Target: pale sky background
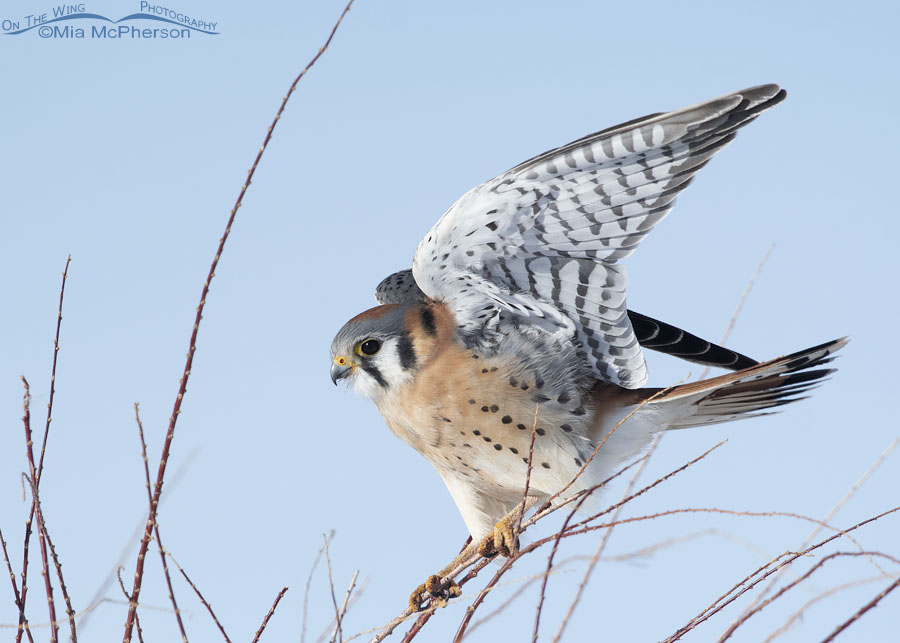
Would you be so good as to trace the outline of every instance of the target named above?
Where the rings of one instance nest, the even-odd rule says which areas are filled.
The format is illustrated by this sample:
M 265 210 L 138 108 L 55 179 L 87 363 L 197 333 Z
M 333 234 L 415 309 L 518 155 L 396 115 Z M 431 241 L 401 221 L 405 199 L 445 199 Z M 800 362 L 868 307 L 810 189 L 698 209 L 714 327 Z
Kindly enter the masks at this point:
M 782 83 L 789 98 L 750 126 L 706 168 L 629 262 L 629 306 L 712 339 L 719 338 L 758 262 L 772 241 L 776 245 L 728 344 L 761 360 L 850 334 L 837 374 L 810 398 L 778 416 L 667 435 L 644 478 L 648 483 L 727 437 L 724 448 L 628 509 L 630 516 L 684 506 L 789 511 L 822 518 L 898 433 L 895 381 L 898 255 L 897 9 L 893 3 L 378 2 L 359 0 L 327 52 L 294 94 L 249 190 L 212 286 L 168 475 L 192 458 L 159 512 L 163 540 L 210 600 L 234 641 L 250 639 L 281 586 L 291 586 L 262 640 L 299 641 L 305 581 L 325 531 L 337 531 L 330 551 L 339 601 L 355 569 L 369 584 L 344 621 L 347 635 L 382 624 L 404 609 L 409 591 L 455 555 L 467 532 L 446 490 L 426 461 L 391 435 L 371 403 L 331 384 L 328 376 L 330 339 L 347 319 L 369 306 L 380 278 L 409 265 L 419 238 L 461 193 L 536 153 L 613 124 L 765 82 Z M 19 571 L 26 504 L 22 500 L 21 373 L 31 379 L 37 427 L 47 400 L 60 273 L 71 252 L 52 431 L 41 490 L 43 505 L 77 611 L 85 609 L 147 512 L 133 402 L 140 401 L 154 471 L 182 368 L 199 291 L 232 203 L 289 82 L 322 44 L 344 1 L 307 3 L 184 2 L 159 4 L 217 23 L 218 33 L 177 41 L 44 40 L 35 32 L 0 36 L 0 339 L 0 523 Z M 732 518 L 700 514 L 620 527 L 606 551 L 612 557 L 661 541 L 704 533 L 643 558 L 600 564 L 564 640 L 649 641 L 666 637 L 764 561 L 800 545 L 811 525 L 785 518 Z M 861 559 L 838 560 L 739 630 L 733 641 L 761 641 L 817 592 L 878 573 Z M 818 641 L 890 583 L 884 578 L 817 603 L 782 641 Z M 843 528 L 900 503 L 900 453 L 894 453 L 832 522 Z M 155 549 L 144 582 L 142 621 L 146 641 L 177 641 L 173 616 L 148 609 L 169 607 Z M 526 640 L 533 626 L 536 584 L 503 616 L 473 632 L 471 641 Z M 581 559 L 550 580 L 540 639 L 550 641 L 586 566 Z M 887 641 L 900 629 L 900 592 L 896 592 L 842 637 L 847 641 Z M 87 642 L 120 640 L 126 607 L 104 603 L 78 638 Z M 219 641 L 218 632 L 188 587 L 174 579 L 192 641 Z M 864 548 L 900 554 L 900 516 L 895 514 L 854 534 Z M 308 641 L 314 641 L 333 614 L 323 566 L 310 589 Z M 651 353 L 651 386 L 670 384 L 702 369 Z M 437 614 L 419 640 L 447 640 L 463 615 L 460 604 Z M 36 556 L 29 603 L 33 624 L 47 620 Z M 85 9 L 115 19 L 140 10 L 139 2 L 94 2 Z M 738 613 L 733 608 L 686 639 L 713 641 Z M 0 19 L 18 19 L 52 5 L 10 0 L 0 10 Z M 17 621 L 9 583 L 0 578 L 0 625 Z M 559 559 L 595 551 L 600 533 L 567 543 Z M 543 569 L 546 551 L 512 570 L 509 580 Z M 519 585 L 509 585 L 490 598 L 480 616 L 497 606 Z M 124 577 L 130 581 L 136 551 L 131 548 Z M 826 551 L 855 551 L 847 540 Z

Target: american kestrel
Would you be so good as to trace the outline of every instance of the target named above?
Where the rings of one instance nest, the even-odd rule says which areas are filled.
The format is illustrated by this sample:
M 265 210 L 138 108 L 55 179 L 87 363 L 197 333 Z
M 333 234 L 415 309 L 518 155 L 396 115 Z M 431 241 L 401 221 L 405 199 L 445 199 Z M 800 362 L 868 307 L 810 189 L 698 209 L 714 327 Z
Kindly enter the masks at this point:
M 476 544 L 492 533 L 496 550 L 506 554 L 516 546 L 502 520 L 522 502 L 533 426 L 535 437 L 528 495 L 539 503 L 565 487 L 591 457 L 597 444 L 621 419 L 661 389 L 642 388 L 648 375 L 641 346 L 735 371 L 715 378 L 673 387 L 644 405 L 612 434 L 567 492 L 571 496 L 605 479 L 620 462 L 639 453 L 657 432 L 764 415 L 760 412 L 795 401 L 833 370 L 822 367 L 847 340 L 841 339 L 761 363 L 626 308 L 626 273 L 619 263 L 667 213 L 697 171 L 745 125 L 785 98 L 785 92 L 773 84 L 740 91 L 673 112 L 647 116 L 589 135 L 531 159 L 466 193 L 446 211 L 418 245 L 411 269 L 389 276 L 376 289 L 378 305 L 346 322 L 331 344 L 331 379 L 346 379 L 356 391 L 373 400 L 392 432 L 423 455 L 438 470 Z

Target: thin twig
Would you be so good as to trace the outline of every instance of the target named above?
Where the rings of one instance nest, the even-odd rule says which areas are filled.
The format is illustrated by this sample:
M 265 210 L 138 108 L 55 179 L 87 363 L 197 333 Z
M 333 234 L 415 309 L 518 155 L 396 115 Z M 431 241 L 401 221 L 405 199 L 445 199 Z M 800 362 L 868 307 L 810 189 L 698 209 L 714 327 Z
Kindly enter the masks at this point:
M 835 639 L 838 635 L 855 622 L 865 613 L 874 607 L 886 596 L 900 585 L 900 578 L 898 578 L 857 611 L 851 617 L 841 624 L 827 637 L 821 643 L 829 643 Z
M 861 527 L 876 521 L 883 517 L 900 510 L 898 506 L 862 521 L 798 552 L 787 552 L 775 558 L 745 577 L 674 633 L 665 639 L 664 643 L 671 643 L 680 639 L 688 632 L 717 613 L 736 600 L 745 593 L 779 570 L 792 563 L 799 558 Z M 784 556 L 786 560 L 779 562 Z M 756 576 L 760 577 L 753 580 Z
M 47 416 L 35 482 L 38 487 L 42 474 L 48 436 L 52 418 L 52 413 L 55 390 L 55 385 L 60 332 L 62 317 L 62 311 L 67 274 L 71 259 L 71 255 L 68 255 L 62 276 L 59 298 L 56 330 L 54 338 L 54 349 L 51 372 L 49 397 L 47 407 Z
M 50 643 L 58 642 L 58 625 L 56 617 L 52 583 L 50 576 L 45 532 L 41 525 L 41 517 L 37 508 L 38 500 L 34 483 L 37 471 L 33 449 L 32 431 L 30 424 L 30 387 L 25 377 L 21 376 L 25 391 L 23 398 L 23 405 L 24 413 L 22 418 L 25 430 L 26 444 L 26 453 L 30 474 L 28 478 L 32 491 L 32 511 L 26 523 L 25 541 L 26 563 L 27 559 L 28 543 L 31 532 L 32 516 L 38 516 L 38 535 L 41 552 L 42 568 L 51 627 Z M 27 587 L 27 578 L 25 577 L 27 565 L 23 565 L 22 600 L 20 609 L 24 610 Z
M 614 511 L 625 504 L 643 495 L 657 486 L 677 475 L 705 458 L 711 453 L 725 444 L 728 440 L 723 440 L 718 443 L 695 458 L 689 461 L 665 475 L 658 478 L 650 484 L 645 486 L 638 491 L 631 494 L 606 509 L 591 516 L 579 522 L 572 526 L 572 530 L 580 528 L 586 525 L 600 517 Z
M 501 604 L 495 609 L 487 614 L 482 618 L 472 623 L 467 630 L 467 635 L 471 635 L 477 628 L 494 618 L 508 608 L 514 602 L 523 595 L 525 591 L 541 577 L 534 577 L 530 579 L 522 585 L 514 592 Z M 546 573 L 540 576 L 546 578 Z
M 769 259 L 775 247 L 774 242 L 771 242 L 768 248 L 747 285 L 734 311 L 727 327 L 720 339 L 720 343 L 723 347 L 733 330 L 752 289 Z M 700 373 L 699 379 L 703 380 L 710 370 L 708 366 Z
M 21 598 L 13 569 L 8 555 L 7 544 L 0 529 L 0 542 L 2 546 L 4 558 L 9 574 L 14 592 L 16 606 L 19 608 L 21 616 L 24 620 L 24 625 L 17 625 L 17 632 L 24 630 L 28 637 L 30 643 L 34 643 L 27 619 L 24 619 L 24 612 L 22 607 Z
M 277 596 L 271 607 L 265 616 L 261 625 L 251 642 L 252 643 L 258 643 L 259 640 L 275 610 L 280 601 L 289 588 L 285 585 Z
M 102 603 L 110 587 L 116 582 L 117 570 L 124 565 L 130 551 L 135 543 L 139 543 L 145 524 L 144 517 L 138 519 L 130 536 L 121 550 L 114 564 L 104 580 L 97 588 L 92 596 L 90 604 L 94 605 Z M 164 492 L 160 500 L 159 506 L 162 507 L 178 486 L 195 461 L 200 451 L 198 447 L 193 447 L 175 471 L 169 478 Z M 83 634 L 94 611 L 85 609 L 79 612 L 77 616 L 78 626 Z M 181 609 L 182 614 L 190 614 L 190 610 Z M 152 609 L 146 605 L 141 605 L 145 609 Z
M 75 619 L 75 612 L 73 608 L 63 576 L 62 567 L 52 541 L 39 503 L 37 503 L 38 512 L 39 526 L 48 545 L 60 585 L 60 590 L 66 605 L 66 612 L 70 628 L 70 639 L 72 643 L 77 643 L 77 635 Z M 36 485 L 33 492 L 37 493 Z
M 529 446 L 529 451 L 525 481 L 521 504 L 513 533 L 517 540 L 522 530 L 522 522 L 525 513 L 533 468 L 533 461 L 534 447 L 536 436 L 536 428 L 540 406 L 540 404 L 536 404 Z M 515 549 L 515 544 L 512 548 Z
M 342 637 L 340 612 L 337 604 L 334 585 L 333 581 L 332 572 L 329 549 L 329 540 L 323 533 L 323 545 L 325 557 L 327 565 L 330 592 L 335 613 L 336 627 L 342 642 Z
M 549 577 L 552 570 L 553 562 L 563 535 L 567 531 L 569 524 L 584 503 L 590 496 L 594 490 L 592 490 L 580 496 L 581 497 L 565 518 L 563 524 L 557 532 L 551 551 L 548 557 L 545 571 L 543 575 L 535 617 L 532 636 L 532 643 L 537 643 L 544 598 Z
M 178 604 L 175 597 L 172 583 L 166 560 L 166 551 L 161 540 L 158 519 L 154 521 L 154 533 L 169 594 L 169 599 L 172 604 L 180 634 L 184 643 L 188 643 L 188 640 Z M 141 444 L 141 452 L 144 468 L 146 489 L 148 498 L 148 502 L 152 503 L 152 494 L 150 484 L 150 477 L 146 443 L 141 419 L 139 413 L 139 403 L 135 402 L 134 405 L 135 417 L 139 432 L 139 436 Z
M 336 638 L 340 633 L 341 637 L 341 643 L 343 640 L 341 626 L 343 618 L 346 613 L 351 595 L 356 583 L 359 573 L 358 569 L 353 575 L 336 619 L 335 627 L 329 640 L 329 643 L 335 643 Z
M 627 421 L 646 405 L 650 403 L 654 400 L 668 393 L 674 388 L 685 381 L 681 380 L 675 384 L 657 391 L 642 401 L 624 417 L 620 420 L 609 430 L 595 447 L 591 454 L 571 480 L 561 489 L 555 493 L 543 504 L 541 509 L 552 504 L 554 500 L 564 494 L 579 477 L 581 476 L 591 463 L 597 454 L 610 437 Z
M 604 551 L 612 532 L 613 526 L 604 532 L 601 542 L 596 550 L 564 616 L 554 637 L 553 642 L 557 643 L 561 638 L 582 596 L 588 582 L 594 570 Z M 646 468 L 662 437 L 662 432 L 656 434 L 642 462 L 629 482 L 623 495 L 623 499 L 628 497 L 633 491 L 634 487 Z M 617 521 L 624 505 L 619 505 L 612 516 L 613 521 Z
M 116 576 L 118 580 L 119 586 L 126 600 L 126 604 L 130 602 L 130 597 L 125 587 L 124 582 L 121 576 L 121 571 L 125 568 L 120 565 L 116 571 Z M 143 643 L 142 630 L 137 611 L 135 614 L 135 623 L 137 630 L 139 643 Z
M 47 416 L 38 465 L 35 471 L 30 428 L 30 411 L 26 408 L 28 441 L 27 450 L 32 478 L 37 489 L 41 478 L 49 430 L 52 419 L 52 411 L 55 392 L 55 384 L 62 314 L 62 308 L 68 268 L 72 258 L 68 255 L 62 276 L 59 299 L 56 330 L 54 338 L 54 349 L 51 372 L 50 389 L 47 411 Z M 32 523 L 35 512 L 35 506 L 33 502 L 26 523 L 22 578 L 22 590 L 19 605 L 20 610 L 19 621 L 20 628 L 17 632 L 16 643 L 20 642 L 23 630 L 26 626 L 25 619 L 25 607 L 27 595 L 27 586 L 29 543 L 32 530 Z M 42 560 L 45 564 L 44 573 L 46 578 L 48 571 L 46 567 L 46 546 L 40 533 Z M 55 623 L 55 612 L 52 602 L 52 587 L 47 595 L 51 613 L 51 622 Z M 55 641 L 58 637 L 55 629 L 50 641 Z M 23 376 L 26 388 L 26 396 L 30 397 L 27 384 Z M 30 633 L 28 639 L 32 641 Z
M 363 578 L 362 581 L 358 583 L 354 592 L 346 604 L 346 610 L 344 610 L 343 618 L 346 619 L 346 611 L 349 611 L 361 597 L 365 591 L 369 578 Z M 325 627 L 317 638 L 315 643 L 325 643 L 333 631 L 333 618 L 331 623 L 330 623 Z M 349 639 L 345 638 L 344 641 L 348 641 Z
M 791 627 L 796 620 L 801 619 L 806 610 L 816 603 L 844 590 L 866 584 L 870 584 L 876 581 L 884 579 L 882 575 L 875 576 L 846 583 L 833 587 L 817 595 L 805 603 L 793 614 L 788 619 L 783 625 L 769 635 L 763 643 L 769 643 L 778 637 L 786 633 Z
M 315 571 L 324 553 L 324 546 L 321 546 L 318 552 L 309 573 L 307 580 L 304 594 L 302 623 L 301 636 L 301 643 L 305 643 L 305 636 L 307 627 L 308 609 L 308 601 L 312 579 Z M 329 539 L 334 536 L 334 532 L 332 529 L 327 538 Z
M 748 620 L 760 612 L 766 607 L 809 578 L 829 561 L 841 557 L 869 556 L 870 557 L 881 556 L 896 563 L 900 563 L 896 558 L 880 552 L 835 552 L 824 557 L 799 577 L 783 587 L 771 597 L 761 602 L 753 609 L 731 624 L 717 641 L 721 643 L 730 638 L 733 633 Z
M 162 449 L 153 496 L 137 559 L 133 588 L 131 593 L 132 601 L 125 624 L 123 643 L 130 643 L 134 620 L 134 614 L 142 585 L 144 563 L 157 511 L 176 425 L 186 391 L 195 353 L 198 331 L 209 290 L 217 266 L 243 198 L 252 180 L 259 162 L 272 136 L 273 131 L 298 83 L 308 71 L 328 48 L 337 30 L 355 0 L 349 0 L 324 44 L 292 83 L 267 131 L 263 142 L 255 158 L 230 214 L 225 228 L 202 289 L 189 342 L 189 347 L 185 365 Z
M 106 604 L 122 606 L 127 606 L 129 601 L 105 597 L 92 603 L 83 609 L 76 612 L 76 622 L 85 615 L 96 610 L 102 605 Z M 164 612 L 168 614 L 173 610 L 169 607 L 142 604 L 139 608 L 146 610 Z M 29 622 L 29 628 L 33 630 L 49 628 L 53 625 L 49 622 Z M 13 630 L 18 629 L 17 624 L 12 624 L 0 623 L 0 630 Z M 191 616 L 192 612 L 188 609 L 182 609 L 183 614 Z M 113 581 L 116 582 L 116 574 L 114 569 L 113 576 Z
M 66 612 L 70 628 L 70 639 L 73 643 L 77 643 L 77 633 L 75 623 L 75 612 L 72 606 L 62 572 L 62 567 L 58 557 L 47 527 L 45 518 L 43 514 L 37 488 L 33 480 L 29 477 L 33 499 L 33 503 L 36 508 L 36 514 L 38 521 L 39 536 L 47 543 L 54 565 L 60 585 L 60 590 L 66 605 Z M 54 624 L 55 631 L 57 624 Z
M 194 591 L 212 618 L 226 642 L 230 643 L 230 639 L 225 630 L 211 606 L 194 583 L 179 564 L 172 554 L 167 550 L 163 549 L 163 554 L 171 558 L 176 567 L 190 586 Z
M 833 507 L 822 521 L 823 524 L 828 523 L 855 494 L 874 472 L 878 469 L 888 456 L 900 443 L 900 433 L 896 438 L 888 445 L 853 485 Z M 754 608 L 771 590 L 780 577 L 786 572 L 788 568 L 781 568 L 760 591 L 758 595 L 753 599 L 735 620 L 742 618 L 745 614 Z M 811 544 L 823 527 L 821 523 L 808 535 L 800 546 L 800 550 Z

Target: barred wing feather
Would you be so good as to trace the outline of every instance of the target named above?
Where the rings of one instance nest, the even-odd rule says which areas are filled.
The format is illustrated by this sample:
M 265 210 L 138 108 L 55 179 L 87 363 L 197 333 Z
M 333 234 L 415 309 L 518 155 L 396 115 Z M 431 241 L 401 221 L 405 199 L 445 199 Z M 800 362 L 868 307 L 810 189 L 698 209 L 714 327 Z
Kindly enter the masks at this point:
M 773 84 L 737 92 L 670 113 L 649 116 L 587 136 L 535 157 L 466 193 L 442 216 L 420 243 L 412 263 L 415 280 L 425 295 L 448 302 L 456 316 L 462 336 L 470 345 L 488 345 L 509 326 L 540 328 L 574 342 L 597 379 L 634 389 L 644 385 L 648 370 L 626 310 L 626 272 L 617 262 L 631 254 L 647 233 L 671 210 L 675 199 L 712 155 L 733 139 L 737 130 L 783 99 L 786 93 Z

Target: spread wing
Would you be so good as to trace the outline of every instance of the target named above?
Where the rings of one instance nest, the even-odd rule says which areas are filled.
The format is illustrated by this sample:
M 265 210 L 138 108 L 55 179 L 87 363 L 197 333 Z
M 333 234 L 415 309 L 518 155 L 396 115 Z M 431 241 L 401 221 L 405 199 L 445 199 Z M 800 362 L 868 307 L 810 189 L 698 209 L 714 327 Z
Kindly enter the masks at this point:
M 585 137 L 531 159 L 466 193 L 439 219 L 418 246 L 413 263 L 414 280 L 427 296 L 445 301 L 454 312 L 463 339 L 473 345 L 488 345 L 510 327 L 535 327 L 573 340 L 597 378 L 628 388 L 642 387 L 648 376 L 641 348 L 627 313 L 625 294 L 626 272 L 617 262 L 631 253 L 651 228 L 670 211 L 678 194 L 712 155 L 733 139 L 737 130 L 783 99 L 786 93 L 775 85 L 764 85 L 720 97 L 678 111 L 645 117 Z

